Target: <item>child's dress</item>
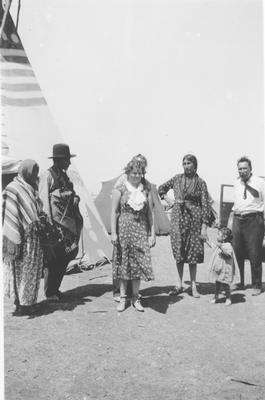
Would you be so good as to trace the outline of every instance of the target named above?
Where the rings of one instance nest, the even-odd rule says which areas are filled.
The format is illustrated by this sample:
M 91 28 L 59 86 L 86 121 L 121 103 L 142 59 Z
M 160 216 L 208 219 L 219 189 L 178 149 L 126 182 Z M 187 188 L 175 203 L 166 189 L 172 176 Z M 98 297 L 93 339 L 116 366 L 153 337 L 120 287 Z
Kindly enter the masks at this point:
M 214 250 L 209 262 L 209 282 L 215 282 L 217 281 L 225 284 L 232 285 L 238 282 L 239 275 L 239 271 L 237 262 L 233 248 L 231 243 L 221 243 L 221 250 L 217 245 Z M 223 254 L 222 250 L 227 254 L 230 256 Z

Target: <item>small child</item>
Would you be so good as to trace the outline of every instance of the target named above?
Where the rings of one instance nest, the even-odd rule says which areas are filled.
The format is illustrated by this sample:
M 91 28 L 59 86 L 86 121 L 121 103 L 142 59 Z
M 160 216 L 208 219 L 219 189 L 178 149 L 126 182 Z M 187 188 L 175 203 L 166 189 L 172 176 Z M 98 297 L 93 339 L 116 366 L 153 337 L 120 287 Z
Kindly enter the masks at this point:
M 232 238 L 232 231 L 228 228 L 225 227 L 218 230 L 217 243 L 214 250 L 209 262 L 209 280 L 215 283 L 215 296 L 211 301 L 214 305 L 218 300 L 222 285 L 226 293 L 226 298 L 225 305 L 227 306 L 231 305 L 231 295 L 230 286 L 235 283 L 235 279 L 239 278 L 238 277 L 238 266 L 235 255 L 234 251 L 231 244 Z

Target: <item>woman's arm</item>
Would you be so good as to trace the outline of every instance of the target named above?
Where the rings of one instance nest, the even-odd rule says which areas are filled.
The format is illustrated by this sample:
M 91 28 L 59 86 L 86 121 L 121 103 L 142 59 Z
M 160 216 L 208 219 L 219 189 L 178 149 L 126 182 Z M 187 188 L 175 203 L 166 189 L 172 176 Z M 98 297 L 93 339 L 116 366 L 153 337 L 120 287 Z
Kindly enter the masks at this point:
M 48 218 L 50 224 L 53 224 L 53 220 L 51 207 L 50 200 L 50 189 L 52 185 L 53 180 L 49 171 L 45 171 L 40 175 L 39 186 L 39 196 L 42 202 L 43 206 L 43 211 L 47 214 Z
M 158 187 L 158 193 L 161 199 L 167 199 L 167 197 L 166 195 L 169 190 L 173 188 L 174 182 L 174 178 L 172 178 L 166 182 Z
M 111 218 L 111 241 L 113 245 L 116 245 L 118 241 L 117 228 L 117 222 L 119 210 L 120 203 L 121 193 L 118 189 L 114 189 L 112 193 L 112 199 Z
M 211 211 L 211 207 L 209 199 L 207 186 L 205 182 L 203 181 L 202 180 L 201 197 L 202 217 L 201 237 L 204 241 L 208 241 L 207 228 L 209 221 Z
M 151 190 L 148 194 L 148 219 L 150 230 L 150 236 L 149 243 L 150 247 L 152 247 L 154 246 L 156 242 L 156 238 L 154 222 L 154 211 L 153 200 Z

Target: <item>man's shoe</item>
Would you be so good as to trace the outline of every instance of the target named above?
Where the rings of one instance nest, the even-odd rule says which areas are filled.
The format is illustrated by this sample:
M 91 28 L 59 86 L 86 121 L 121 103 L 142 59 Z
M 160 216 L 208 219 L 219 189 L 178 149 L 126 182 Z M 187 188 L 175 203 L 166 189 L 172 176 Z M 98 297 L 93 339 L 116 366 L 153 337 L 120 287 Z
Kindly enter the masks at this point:
M 254 288 L 252 292 L 252 296 L 257 296 L 261 294 L 262 293 L 262 289 L 258 288 Z
M 57 297 L 58 295 L 59 300 L 62 301 L 66 300 L 67 296 L 63 293 L 60 291 L 59 290 L 56 294 Z
M 14 316 L 29 316 L 35 313 L 36 311 L 31 307 L 33 306 L 25 306 L 17 305 L 15 311 L 11 314 Z
M 59 302 L 60 300 L 59 296 L 57 295 L 50 295 L 52 296 L 48 296 L 46 297 L 47 301 L 52 302 Z

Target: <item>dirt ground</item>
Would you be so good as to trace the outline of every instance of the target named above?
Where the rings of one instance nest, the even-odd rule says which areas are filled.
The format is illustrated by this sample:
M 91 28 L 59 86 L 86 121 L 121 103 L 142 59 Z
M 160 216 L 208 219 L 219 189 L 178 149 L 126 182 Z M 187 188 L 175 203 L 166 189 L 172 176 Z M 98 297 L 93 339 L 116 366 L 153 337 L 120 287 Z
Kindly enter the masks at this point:
M 47 304 L 44 300 L 42 283 L 38 300 L 43 303 L 42 311 L 34 317 L 15 317 L 11 315 L 12 309 L 9 299 L 5 299 L 5 323 L 4 327 L 5 341 L 5 400 L 161 400 L 265 400 L 265 293 L 256 297 L 251 296 L 251 288 L 233 293 L 233 306 L 225 308 L 224 303 L 213 305 L 209 303 L 213 290 L 213 285 L 207 283 L 207 265 L 210 249 L 206 248 L 206 262 L 198 267 L 198 281 L 201 298 L 196 300 L 186 293 L 172 299 L 167 294 L 175 282 L 175 267 L 168 237 L 159 237 L 152 253 L 156 281 L 142 284 L 141 292 L 146 311 L 141 314 L 131 307 L 122 313 L 117 313 L 112 294 L 111 268 L 109 264 L 94 270 L 65 276 L 61 290 L 67 295 L 67 301 L 56 305 Z M 189 283 L 188 266 L 184 268 L 187 287 Z M 250 283 L 250 268 L 246 265 L 247 283 Z M 263 268 L 263 283 L 265 280 L 265 268 Z M 216 236 L 213 229 L 210 237 Z

